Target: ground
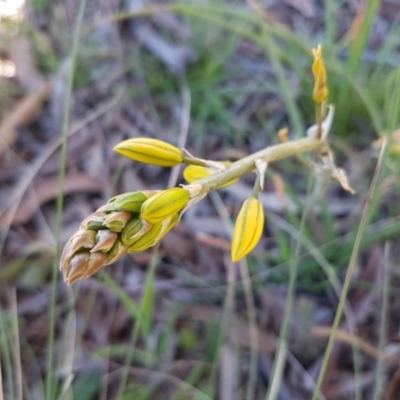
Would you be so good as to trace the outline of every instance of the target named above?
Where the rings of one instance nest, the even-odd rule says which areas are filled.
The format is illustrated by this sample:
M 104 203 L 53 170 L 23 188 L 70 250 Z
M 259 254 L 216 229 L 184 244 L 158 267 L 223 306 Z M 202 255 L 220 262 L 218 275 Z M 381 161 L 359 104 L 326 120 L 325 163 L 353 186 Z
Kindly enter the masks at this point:
M 67 0 L 32 0 L 26 3 L 9 1 L 0 10 L 0 399 L 59 399 L 294 399 L 400 399 L 400 374 L 399 173 L 399 112 L 399 0 L 359 1 L 172 1 Z M 288 140 L 305 137 L 307 128 L 315 123 L 311 49 L 321 43 L 328 76 L 329 103 L 335 105 L 335 116 L 329 139 L 337 166 L 346 171 L 354 196 L 306 164 L 317 162 L 310 153 L 269 164 L 261 197 L 266 219 L 261 241 L 245 260 L 232 264 L 230 257 L 232 227 L 243 201 L 252 194 L 255 174 L 245 175 L 238 183 L 213 193 L 185 213 L 179 225 L 156 246 L 144 252 L 130 254 L 87 279 L 66 286 L 58 269 L 61 249 L 86 217 L 117 194 L 148 189 L 162 189 L 184 183 L 182 170 L 140 164 L 114 153 L 113 147 L 124 139 L 143 136 L 165 140 L 205 159 L 234 161 L 280 141 L 278 131 L 288 127 Z M 20 3 L 19 15 L 11 10 Z

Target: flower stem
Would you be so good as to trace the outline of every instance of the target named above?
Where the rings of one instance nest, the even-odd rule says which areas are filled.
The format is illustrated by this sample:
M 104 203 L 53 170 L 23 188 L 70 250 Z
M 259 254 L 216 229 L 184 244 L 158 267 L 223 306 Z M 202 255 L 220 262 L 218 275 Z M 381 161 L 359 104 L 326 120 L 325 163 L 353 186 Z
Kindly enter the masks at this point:
M 200 190 L 201 194 L 207 193 L 222 186 L 223 185 L 248 173 L 249 173 L 255 169 L 255 159 L 261 159 L 269 163 L 275 161 L 291 156 L 310 151 L 320 151 L 328 146 L 327 142 L 324 140 L 312 138 L 304 138 L 274 145 L 247 156 L 231 164 L 231 166 L 225 170 L 212 175 L 195 182 L 193 186 L 200 185 L 204 187 Z

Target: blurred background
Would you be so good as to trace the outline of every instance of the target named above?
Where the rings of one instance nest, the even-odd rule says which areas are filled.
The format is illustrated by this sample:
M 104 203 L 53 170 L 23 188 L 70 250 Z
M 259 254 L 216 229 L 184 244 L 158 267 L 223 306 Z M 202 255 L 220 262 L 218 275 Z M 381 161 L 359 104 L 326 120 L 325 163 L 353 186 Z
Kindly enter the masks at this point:
M 400 271 L 399 267 L 400 141 L 400 0 L 208 0 L 0 0 L 0 400 L 185 399 L 255 400 L 352 399 L 400 399 Z M 293 157 L 270 165 L 262 194 L 266 222 L 262 240 L 248 258 L 234 265 L 230 260 L 230 239 L 234 221 L 243 201 L 251 195 L 255 176 L 248 175 L 232 186 L 214 193 L 186 212 L 179 226 L 165 237 L 158 248 L 127 256 L 92 277 L 67 287 L 58 271 L 59 252 L 84 218 L 117 194 L 142 189 L 162 189 L 184 183 L 181 171 L 140 164 L 113 153 L 113 147 L 124 139 L 141 136 L 157 138 L 186 148 L 192 155 L 215 160 L 234 160 L 278 142 L 278 130 L 288 127 L 290 141 L 304 136 L 315 120 L 311 49 L 321 43 L 328 75 L 329 101 L 337 109 L 329 138 L 337 165 L 345 170 L 356 195 L 347 194 L 335 181 L 316 179 L 315 173 Z M 344 310 L 337 332 L 332 327 L 341 299 Z M 342 291 L 347 272 L 351 278 L 349 290 Z M 324 380 L 317 384 L 322 364 L 326 371 Z M 333 334 L 336 340 L 329 351 L 327 344 Z

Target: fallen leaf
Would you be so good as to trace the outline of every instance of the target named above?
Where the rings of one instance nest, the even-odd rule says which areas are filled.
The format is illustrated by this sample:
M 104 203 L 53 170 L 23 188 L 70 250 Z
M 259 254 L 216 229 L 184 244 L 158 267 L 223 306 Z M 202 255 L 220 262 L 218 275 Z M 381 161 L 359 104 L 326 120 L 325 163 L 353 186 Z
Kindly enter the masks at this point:
M 0 155 L 15 142 L 18 136 L 18 126 L 26 124 L 32 120 L 35 114 L 41 106 L 44 99 L 47 98 L 51 90 L 51 82 L 45 82 L 41 88 L 19 101 L 10 113 L 5 113 L 6 117 L 2 122 L 0 126 Z
M 59 184 L 59 177 L 43 180 L 40 184 L 36 185 L 31 189 L 20 203 L 14 216 L 12 223 L 13 225 L 25 223 L 31 219 L 34 214 L 41 206 L 49 201 L 54 199 L 58 196 Z M 98 181 L 83 173 L 72 173 L 65 176 L 64 189 L 64 195 L 78 192 L 93 193 L 100 193 L 103 189 L 103 185 Z M 0 228 L 8 218 L 8 210 L 0 216 Z

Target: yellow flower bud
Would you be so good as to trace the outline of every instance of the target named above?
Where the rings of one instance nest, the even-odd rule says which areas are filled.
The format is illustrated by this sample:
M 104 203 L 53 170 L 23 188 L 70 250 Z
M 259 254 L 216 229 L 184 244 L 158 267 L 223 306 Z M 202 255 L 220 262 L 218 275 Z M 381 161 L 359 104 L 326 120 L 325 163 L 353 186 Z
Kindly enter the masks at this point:
M 239 213 L 236 221 L 233 236 L 231 255 L 233 261 L 235 262 L 244 257 L 250 252 L 252 251 L 257 244 L 262 234 L 264 223 L 264 214 L 261 202 L 256 197 L 251 197 L 245 200 Z
M 146 221 L 153 224 L 161 222 L 172 215 L 183 209 L 190 199 L 190 195 L 187 190 L 180 188 L 172 188 L 160 192 L 150 198 L 143 203 L 141 210 L 141 217 Z
M 162 228 L 162 223 L 158 223 L 151 226 L 149 230 L 141 236 L 137 237 L 133 244 L 129 246 L 128 251 L 130 253 L 135 252 L 139 252 L 143 251 L 152 246 L 158 241 Z
M 144 201 L 148 199 L 147 195 L 141 191 L 131 192 L 122 194 L 113 198 L 108 202 L 109 206 L 108 211 L 113 211 L 111 210 L 119 211 L 140 212 L 141 207 Z
M 314 81 L 315 81 L 314 85 L 313 96 L 314 101 L 319 104 L 326 100 L 328 93 L 328 89 L 326 83 L 326 72 L 324 63 L 322 59 L 322 48 L 320 44 L 316 49 L 311 49 L 314 57 L 314 62 L 312 66 L 312 70 L 314 77 Z
M 135 138 L 123 141 L 113 148 L 114 150 L 120 154 L 139 162 L 161 166 L 168 167 L 172 167 L 181 164 L 183 160 L 183 152 L 178 148 L 170 144 L 160 140 L 149 138 Z
M 184 179 L 190 184 L 219 172 L 218 170 L 214 168 L 195 165 L 190 165 L 185 168 L 185 169 L 183 173 Z M 220 188 L 224 188 L 229 186 L 237 182 L 238 180 L 239 179 L 235 179 L 221 186 Z

